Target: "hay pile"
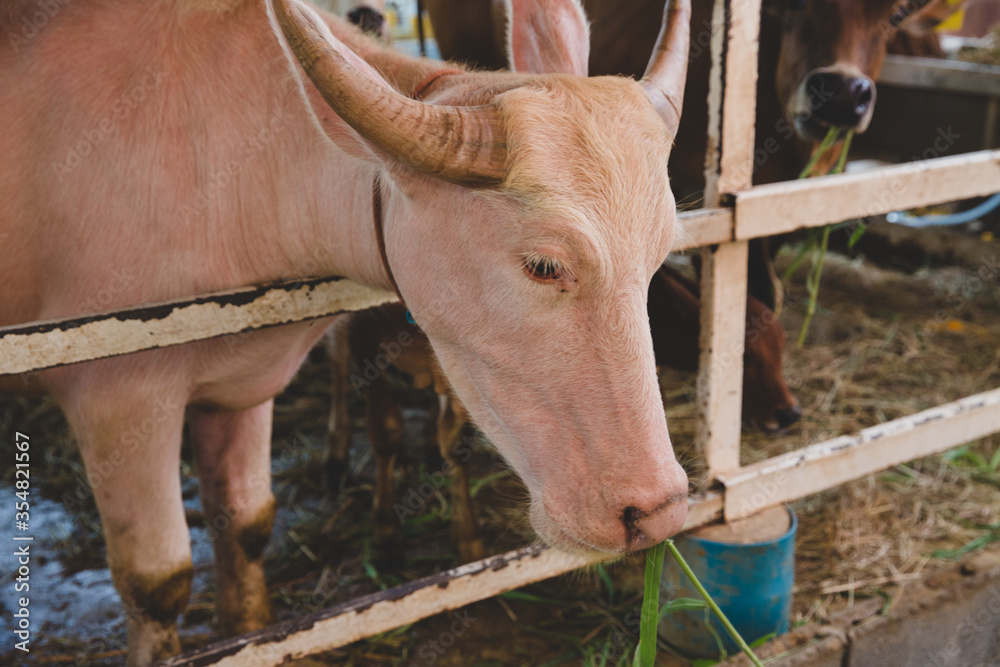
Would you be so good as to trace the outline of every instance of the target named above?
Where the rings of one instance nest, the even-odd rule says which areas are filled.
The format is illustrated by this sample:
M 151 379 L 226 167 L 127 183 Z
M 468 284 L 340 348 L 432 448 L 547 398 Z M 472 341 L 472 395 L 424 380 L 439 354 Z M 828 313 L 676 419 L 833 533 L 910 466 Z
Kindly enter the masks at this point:
M 960 49 L 955 56 L 955 59 L 966 62 L 988 65 L 1000 65 L 1000 26 L 996 26 L 988 34 L 981 38 L 976 46 L 967 46 Z
M 983 243 L 981 262 L 971 266 L 919 271 L 912 275 L 883 270 L 839 255 L 828 255 L 816 316 L 805 348 L 794 347 L 806 300 L 803 269 L 792 279 L 781 320 L 791 339 L 785 355 L 785 375 L 803 408 L 803 421 L 777 437 L 754 431 L 744 431 L 742 462 L 747 464 L 1000 386 L 1000 275 L 995 244 Z M 898 595 L 900 585 L 969 550 L 1000 538 L 1000 457 L 996 457 L 1000 439 L 996 435 L 947 454 L 913 462 L 793 503 L 800 520 L 797 548 L 795 621 L 813 620 L 854 601 L 854 596 Z M 660 381 L 668 387 L 668 422 L 675 447 L 698 468 L 698 454 L 693 450 L 694 426 L 694 378 L 669 374 Z M 779 273 L 794 254 L 787 250 L 778 258 Z

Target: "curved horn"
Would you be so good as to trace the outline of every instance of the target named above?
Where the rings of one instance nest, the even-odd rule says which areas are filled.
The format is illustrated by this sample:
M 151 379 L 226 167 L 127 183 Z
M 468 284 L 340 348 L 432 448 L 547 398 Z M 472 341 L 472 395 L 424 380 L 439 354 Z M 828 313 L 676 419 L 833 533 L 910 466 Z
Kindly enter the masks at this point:
M 676 135 L 680 120 L 688 64 L 690 21 L 691 13 L 690 0 L 669 0 L 664 10 L 664 18 L 660 33 L 645 73 L 640 81 L 652 103 L 668 127 L 672 135 Z
M 277 20 L 288 44 L 317 89 L 334 112 L 365 138 L 390 155 L 419 171 L 453 183 L 473 187 L 493 185 L 501 182 L 505 175 L 506 145 L 499 123 L 499 111 L 492 105 L 470 107 L 438 106 L 412 100 L 374 82 L 354 68 L 323 36 L 314 23 L 293 0 L 273 0 Z

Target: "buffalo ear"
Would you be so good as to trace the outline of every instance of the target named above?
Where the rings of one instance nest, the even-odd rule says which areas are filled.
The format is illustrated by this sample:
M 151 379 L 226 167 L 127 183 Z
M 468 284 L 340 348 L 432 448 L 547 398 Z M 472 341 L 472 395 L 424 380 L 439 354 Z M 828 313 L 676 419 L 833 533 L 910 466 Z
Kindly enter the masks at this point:
M 589 26 L 583 9 L 578 0 L 502 0 L 507 24 L 507 54 L 510 67 L 514 72 L 539 74 L 557 73 L 587 76 L 589 52 Z

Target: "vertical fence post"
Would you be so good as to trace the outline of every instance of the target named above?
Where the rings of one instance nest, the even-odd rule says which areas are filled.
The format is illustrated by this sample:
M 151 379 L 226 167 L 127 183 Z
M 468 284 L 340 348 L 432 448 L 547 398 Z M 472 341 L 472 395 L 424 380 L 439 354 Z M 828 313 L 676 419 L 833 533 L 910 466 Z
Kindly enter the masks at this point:
M 707 481 L 740 466 L 740 440 L 748 242 L 740 241 L 704 249 L 702 253 L 702 298 L 696 445 L 705 460 Z M 757 52 L 760 17 L 760 0 L 716 0 L 713 11 L 712 64 L 709 98 L 709 147 L 706 159 L 706 206 L 718 205 L 725 194 L 748 189 L 752 184 L 756 106 Z

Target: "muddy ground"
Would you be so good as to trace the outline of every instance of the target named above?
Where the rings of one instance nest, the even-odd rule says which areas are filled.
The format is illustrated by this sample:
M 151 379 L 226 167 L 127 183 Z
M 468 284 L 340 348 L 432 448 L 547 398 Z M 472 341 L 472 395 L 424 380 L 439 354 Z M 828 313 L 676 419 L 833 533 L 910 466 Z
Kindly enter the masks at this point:
M 745 428 L 744 463 L 1000 386 L 1000 270 L 996 243 L 984 239 L 981 256 L 962 266 L 901 271 L 877 268 L 859 258 L 828 256 L 818 311 L 805 349 L 786 349 L 786 374 L 805 411 L 802 422 L 776 437 Z M 990 463 L 1000 437 L 977 442 L 948 456 L 918 461 L 794 503 L 800 521 L 793 624 L 805 623 L 866 598 L 899 596 L 907 582 L 1000 535 L 1000 477 Z M 277 403 L 273 447 L 274 491 L 281 509 L 265 563 L 278 618 L 302 614 L 457 565 L 449 537 L 447 488 L 421 499 L 420 508 L 403 522 L 405 548 L 398 568 L 378 568 L 370 542 L 373 463 L 364 434 L 360 398 L 351 399 L 356 422 L 352 465 L 356 483 L 338 495 L 325 490 L 320 462 L 330 393 L 325 358 L 317 350 Z M 625 665 L 635 644 L 643 560 L 633 556 L 616 564 L 566 576 L 459 610 L 459 617 L 441 615 L 315 658 L 319 663 L 342 665 Z M 123 659 L 125 621 L 105 565 L 99 524 L 75 447 L 60 413 L 49 400 L 0 401 L 0 459 L 13 462 L 14 431 L 31 435 L 34 554 L 31 614 L 37 633 L 29 656 L 11 653 L 11 642 L 0 648 L 0 664 L 119 664 Z M 501 553 L 531 541 L 520 483 L 484 442 L 475 439 L 474 490 L 489 553 Z M 195 559 L 194 593 L 180 628 L 185 649 L 216 640 L 210 540 L 201 515 L 187 445 L 181 472 Z M 411 390 L 397 377 L 394 391 L 407 416 L 407 458 L 396 479 L 404 498 L 437 470 L 423 462 L 424 420 L 433 397 Z M 675 447 L 695 468 L 699 462 L 692 445 L 694 377 L 670 372 L 663 377 L 669 423 Z M 804 268 L 792 279 L 781 320 L 793 340 L 802 320 Z M 5 463 L 0 496 L 13 499 L 13 467 Z M 0 597 L 2 615 L 9 619 L 14 597 L 11 583 Z M 7 554 L 0 562 L 8 582 L 17 566 Z M 0 538 L 9 545 L 15 530 L 4 520 Z M 793 249 L 781 255 L 779 265 L 788 265 Z M 684 664 L 664 654 L 664 664 Z

